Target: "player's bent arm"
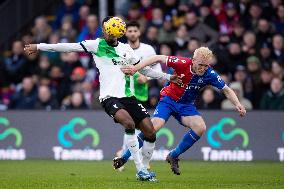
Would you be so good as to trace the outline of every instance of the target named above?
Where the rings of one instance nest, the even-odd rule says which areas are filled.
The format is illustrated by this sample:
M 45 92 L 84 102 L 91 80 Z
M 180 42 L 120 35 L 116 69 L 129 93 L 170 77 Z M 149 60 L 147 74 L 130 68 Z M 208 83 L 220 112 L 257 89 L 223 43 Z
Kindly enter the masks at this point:
M 41 44 L 37 44 L 37 50 L 53 52 L 84 52 L 84 50 L 80 43 L 63 43 L 51 44 L 39 43 Z
M 223 93 L 226 97 L 228 99 L 232 102 L 232 104 L 236 106 L 241 105 L 239 100 L 235 93 L 231 88 L 226 85 L 224 85 L 226 86 L 222 89 Z
M 168 56 L 162 55 L 154 55 L 150 57 L 146 59 L 145 59 L 141 62 L 139 64 L 135 65 L 135 69 L 138 70 L 139 70 L 147 66 L 149 66 L 156 63 L 166 63 L 167 57 Z
M 145 67 L 139 70 L 139 74 L 140 73 L 148 77 L 155 79 L 162 79 L 170 81 L 171 77 L 171 76 L 172 75 L 161 72 L 156 71 L 148 66 L 146 67 Z

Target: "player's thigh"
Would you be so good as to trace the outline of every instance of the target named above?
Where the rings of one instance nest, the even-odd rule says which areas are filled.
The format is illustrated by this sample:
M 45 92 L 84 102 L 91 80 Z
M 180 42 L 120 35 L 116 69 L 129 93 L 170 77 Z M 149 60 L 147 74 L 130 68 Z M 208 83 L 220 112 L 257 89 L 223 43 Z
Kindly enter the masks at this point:
M 135 125 L 133 120 L 130 114 L 129 114 L 125 108 L 125 107 L 120 101 L 120 99 L 112 97 L 112 98 L 107 99 L 105 100 L 101 103 L 107 114 L 113 118 L 115 122 L 122 124 L 125 128 L 131 128 Z
M 206 127 L 204 119 L 199 115 L 194 115 L 192 116 L 183 116 L 181 117 L 181 121 L 183 125 L 190 128 L 194 131 L 200 136 L 203 135 L 206 130 Z
M 134 121 L 128 112 L 124 109 L 119 109 L 114 115 L 114 119 L 119 123 L 123 125 L 126 129 L 135 129 L 135 125 Z
M 170 103 L 172 102 L 168 100 L 168 99 L 164 97 L 161 101 L 160 99 L 160 101 L 156 107 L 155 111 L 154 112 L 152 120 L 154 119 L 154 118 L 157 120 L 163 119 L 166 123 L 167 121 L 174 111 L 173 108 L 174 110 L 173 104 Z M 162 123 L 162 121 L 161 121 L 158 123 Z M 159 119 L 156 119 L 156 118 L 161 118 Z
M 151 120 L 153 124 L 153 126 L 156 132 L 157 132 L 165 125 L 166 121 L 162 118 L 157 117 L 153 117 Z
M 121 101 L 125 107 L 127 111 L 130 115 L 134 121 L 136 126 L 136 128 L 140 129 L 140 126 L 138 125 L 142 125 L 140 123 L 146 118 L 147 118 L 144 122 L 144 124 L 151 125 L 152 127 L 152 123 L 150 121 L 150 116 L 146 108 L 133 97 L 128 97 L 130 98 L 125 98 Z

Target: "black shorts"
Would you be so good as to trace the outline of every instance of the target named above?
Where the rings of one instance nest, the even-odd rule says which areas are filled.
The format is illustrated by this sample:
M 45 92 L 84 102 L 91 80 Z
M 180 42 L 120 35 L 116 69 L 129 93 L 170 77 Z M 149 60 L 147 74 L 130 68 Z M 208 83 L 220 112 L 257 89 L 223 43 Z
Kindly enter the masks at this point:
M 101 103 L 107 114 L 113 118 L 114 118 L 115 113 L 120 109 L 123 109 L 127 111 L 130 115 L 134 121 L 136 126 L 145 118 L 150 116 L 148 112 L 141 103 L 139 103 L 135 97 L 124 97 L 122 98 L 110 97 L 101 102 Z M 115 122 L 117 123 L 118 122 L 114 119 Z

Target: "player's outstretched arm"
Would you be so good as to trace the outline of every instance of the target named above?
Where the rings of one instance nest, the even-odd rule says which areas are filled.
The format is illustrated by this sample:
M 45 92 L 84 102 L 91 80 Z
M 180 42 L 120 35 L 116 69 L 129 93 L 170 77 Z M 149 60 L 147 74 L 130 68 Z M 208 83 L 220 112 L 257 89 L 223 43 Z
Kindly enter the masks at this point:
M 235 105 L 236 109 L 239 113 L 241 117 L 244 117 L 246 114 L 246 110 L 242 104 L 240 102 L 234 91 L 229 87 L 227 85 L 223 88 L 223 92 L 226 97 Z
M 29 55 L 35 53 L 39 50 L 43 51 L 56 52 L 84 52 L 84 50 L 80 43 L 65 43 L 49 44 L 41 43 L 39 44 L 31 44 L 25 45 L 24 49 L 27 53 Z
M 137 71 L 142 69 L 148 66 L 159 62 L 160 63 L 166 63 L 167 57 L 168 56 L 162 55 L 155 55 L 151 56 L 152 57 L 146 59 L 139 63 L 134 66 L 133 65 L 131 66 L 126 66 L 121 68 L 122 72 L 129 75 L 132 75 L 137 72 Z M 144 75 L 146 74 L 141 73 Z M 149 77 L 151 77 L 150 75 Z
M 159 63 L 166 63 L 167 57 L 168 56 L 162 55 L 154 55 L 144 60 L 138 64 L 133 67 L 137 70 L 135 71 L 137 71 L 141 69 L 147 67 L 145 66 L 149 66 L 158 62 Z

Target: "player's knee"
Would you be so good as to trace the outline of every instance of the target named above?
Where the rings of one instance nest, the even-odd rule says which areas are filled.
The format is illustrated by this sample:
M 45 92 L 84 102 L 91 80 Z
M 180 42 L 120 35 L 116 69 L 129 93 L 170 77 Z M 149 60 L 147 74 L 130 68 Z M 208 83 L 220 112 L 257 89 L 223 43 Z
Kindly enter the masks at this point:
M 152 143 L 156 141 L 156 135 L 154 134 L 152 135 L 151 135 L 147 137 L 145 136 L 144 140 L 148 142 L 151 142 Z
M 202 136 L 206 131 L 206 127 L 205 123 L 197 123 L 195 124 L 194 124 L 192 128 L 193 130 L 194 131 L 195 131 L 197 135 Z
M 127 120 L 123 121 L 122 125 L 126 128 L 124 129 L 135 129 L 135 123 L 131 120 Z
M 200 135 L 203 135 L 206 131 L 206 125 L 203 123 L 199 125 L 199 129 Z
M 155 129 L 150 129 L 145 132 L 143 132 L 144 136 L 145 136 L 145 140 L 149 142 L 155 142 L 156 140 L 156 133 Z

